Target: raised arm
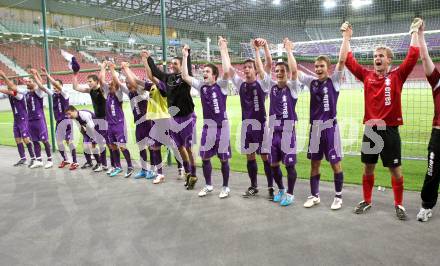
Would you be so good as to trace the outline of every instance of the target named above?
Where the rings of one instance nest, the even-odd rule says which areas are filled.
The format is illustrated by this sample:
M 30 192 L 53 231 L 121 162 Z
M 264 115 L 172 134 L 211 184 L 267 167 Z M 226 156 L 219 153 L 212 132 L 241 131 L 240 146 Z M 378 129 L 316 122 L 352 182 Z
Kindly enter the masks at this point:
M 425 39 L 424 30 L 425 28 L 423 23 L 418 32 L 419 43 L 420 49 L 420 55 L 422 62 L 424 70 L 426 76 L 430 76 L 433 72 L 435 68 L 435 66 L 429 54 L 427 46 Z
M 31 73 L 35 82 L 40 90 L 50 95 L 52 94 L 51 91 L 50 91 L 43 85 L 43 81 L 40 75 L 36 69 L 30 69 L 30 73 Z
M 117 71 L 115 69 L 116 65 L 114 63 L 110 62 L 107 64 L 110 70 L 112 78 L 112 80 L 115 84 L 118 91 L 120 89 L 121 83 L 119 79 L 119 75 Z
M 47 71 L 44 67 L 41 67 L 41 72 L 42 70 L 43 75 L 45 75 L 51 84 L 59 90 L 62 91 L 63 88 L 60 85 Z
M 262 39 L 263 43 L 264 52 L 265 56 L 265 60 L 264 71 L 267 73 L 271 73 L 272 67 L 272 57 L 269 48 L 268 42 L 266 40 Z
M 193 79 L 195 79 L 189 75 L 188 61 L 189 51 L 189 47 L 190 46 L 186 45 L 182 48 L 182 56 L 183 54 L 182 61 L 182 78 L 187 84 L 191 85 L 193 83 Z
M 72 86 L 74 90 L 82 93 L 88 93 L 90 92 L 90 88 L 84 88 L 79 86 L 78 79 L 78 73 L 73 73 L 72 80 Z
M 292 80 L 297 80 L 298 76 L 297 62 L 296 61 L 293 55 L 293 51 L 294 45 L 288 38 L 285 38 L 283 41 L 285 50 L 286 50 L 288 60 L 288 64 L 292 74 Z
M 224 75 L 224 79 L 228 79 L 234 76 L 235 72 L 236 71 L 232 68 L 229 55 L 227 44 L 227 40 L 221 36 L 219 36 L 218 45 L 220 49 L 221 58 L 222 62 L 222 67 Z
M 14 91 L 8 89 L 0 88 L 0 93 L 2 93 L 8 95 L 14 96 L 17 94 L 15 93 L 14 92 Z
M 350 47 L 349 43 L 348 50 L 349 51 L 345 62 L 345 65 L 350 72 L 357 78 L 361 81 L 363 82 L 364 81 L 364 77 L 369 73 L 369 70 L 360 65 L 354 57 L 354 56 L 350 48 Z
M 410 45 L 410 46 L 419 47 L 419 43 L 418 36 L 419 38 L 418 32 L 422 26 L 423 24 L 423 20 L 420 18 L 415 18 L 412 23 L 410 27 L 411 40 Z
M 160 70 L 156 65 L 154 61 L 151 57 L 152 56 L 148 56 L 147 60 L 148 58 L 147 64 L 153 76 L 159 79 L 160 80 L 165 82 L 167 78 L 167 74 Z
M 149 52 L 144 50 L 141 54 L 142 61 L 144 65 L 144 67 L 146 74 L 147 78 L 157 86 L 159 86 L 160 80 L 160 79 L 155 77 L 153 73 L 149 63 L 151 57 Z
M 348 22 L 344 22 L 341 27 L 340 29 L 342 32 L 343 38 L 340 50 L 338 62 L 336 66 L 336 70 L 338 71 L 342 71 L 344 69 L 347 58 L 347 55 L 350 48 L 350 40 L 352 36 L 352 30 L 351 26 Z
M 17 87 L 16 86 L 6 75 L 1 69 L 0 71 L 0 78 L 2 78 L 5 82 L 9 90 L 15 91 L 15 92 L 17 91 Z
M 420 51 L 419 46 L 418 36 L 418 32 L 424 21 L 419 18 L 415 18 L 412 23 L 410 27 L 411 41 L 409 49 L 407 54 L 404 60 L 397 70 L 398 73 L 400 78 L 404 81 L 405 81 L 416 65 L 418 60 Z
M 264 77 L 266 72 L 265 72 L 261 58 L 259 53 L 260 47 L 258 46 L 257 45 L 253 39 L 251 42 L 251 44 L 255 51 L 255 61 L 257 72 L 260 77 L 260 79 L 264 79 L 262 78 Z
M 105 84 L 106 82 L 106 66 L 107 66 L 109 62 L 105 61 L 100 64 L 99 63 L 100 71 L 98 77 L 99 82 L 101 86 Z
M 133 90 L 135 90 L 137 87 L 139 85 L 137 76 L 130 70 L 128 62 L 121 62 L 121 68 L 125 74 L 128 87 L 132 89 Z

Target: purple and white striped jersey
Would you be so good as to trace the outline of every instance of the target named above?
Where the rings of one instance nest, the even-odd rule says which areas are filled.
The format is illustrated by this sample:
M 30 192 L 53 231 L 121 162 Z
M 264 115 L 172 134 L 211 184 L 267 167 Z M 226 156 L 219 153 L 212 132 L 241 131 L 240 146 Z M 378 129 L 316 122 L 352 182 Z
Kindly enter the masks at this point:
M 27 109 L 28 115 L 28 119 L 31 120 L 45 119 L 43 101 L 44 93 L 41 89 L 37 88 L 35 89 L 29 92 L 29 90 L 24 94 L 26 99 Z
M 56 121 L 58 122 L 64 120 L 62 119 L 67 119 L 65 112 L 69 105 L 69 94 L 64 90 L 63 90 L 58 93 L 53 90 L 51 90 L 47 89 L 47 93 L 51 95 L 52 96 L 53 108 L 54 116 Z
M 323 81 L 318 80 L 316 77 L 299 72 L 299 81 L 310 89 L 310 124 L 313 124 L 313 121 L 320 121 L 324 122 L 336 119 L 337 109 L 337 102 L 339 94 L 340 86 L 341 81 L 343 76 L 343 71 L 335 71 L 330 77 Z
M 193 78 L 192 81 L 192 87 L 199 91 L 201 99 L 203 113 L 203 117 L 205 120 L 209 119 L 215 121 L 219 127 L 222 125 L 222 121 L 228 119 L 227 114 L 226 107 L 226 103 L 228 91 L 227 87 L 228 81 L 226 80 L 219 80 L 212 85 L 208 85 L 203 82 Z
M 283 131 L 283 128 L 286 121 L 291 121 L 292 125 L 298 120 L 297 115 L 295 109 L 299 93 L 301 89 L 298 81 L 294 80 L 289 80 L 285 87 L 280 88 L 275 81 L 272 81 L 272 86 L 270 90 L 270 103 L 269 114 L 271 118 L 278 122 L 279 121 L 279 125 L 273 124 L 273 120 L 269 125 L 273 125 L 273 129 L 276 131 Z M 288 128 L 285 130 L 289 130 Z
M 123 125 L 125 120 L 124 115 L 122 104 L 123 100 L 123 89 L 119 89 L 115 92 L 114 93 L 110 93 L 108 89 L 108 86 L 103 86 L 103 88 L 107 88 L 104 90 L 104 94 L 106 98 L 106 121 L 107 121 L 109 125 Z M 128 91 L 128 90 L 125 86 L 124 90 Z M 120 87 L 124 86 L 126 85 L 120 85 L 122 86 Z
M 15 122 L 16 121 L 27 120 L 28 118 L 27 110 L 26 105 L 26 101 L 25 97 L 21 94 L 16 93 L 18 94 L 15 96 L 8 95 L 9 100 L 14 117 Z
M 235 87 L 239 90 L 240 100 L 242 111 L 242 120 L 250 119 L 254 119 L 260 122 L 265 123 L 267 116 L 265 106 L 265 102 L 267 94 L 270 89 L 271 85 L 271 76 L 266 73 L 262 80 L 257 80 L 251 83 L 247 83 L 236 74 L 235 74 L 232 80 Z

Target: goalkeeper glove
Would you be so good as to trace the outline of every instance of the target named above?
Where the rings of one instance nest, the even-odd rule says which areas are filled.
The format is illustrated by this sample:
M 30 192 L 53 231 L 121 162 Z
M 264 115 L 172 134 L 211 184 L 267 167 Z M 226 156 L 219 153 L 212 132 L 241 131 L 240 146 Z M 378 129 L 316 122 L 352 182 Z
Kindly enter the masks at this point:
M 419 18 L 415 18 L 412 23 L 410 27 L 410 29 L 409 33 L 411 34 L 415 32 L 417 33 L 419 30 L 419 29 L 423 23 L 423 20 Z
M 341 25 L 340 29 L 341 31 L 345 31 L 346 30 L 350 27 L 351 27 L 351 24 L 347 21 L 346 21 Z

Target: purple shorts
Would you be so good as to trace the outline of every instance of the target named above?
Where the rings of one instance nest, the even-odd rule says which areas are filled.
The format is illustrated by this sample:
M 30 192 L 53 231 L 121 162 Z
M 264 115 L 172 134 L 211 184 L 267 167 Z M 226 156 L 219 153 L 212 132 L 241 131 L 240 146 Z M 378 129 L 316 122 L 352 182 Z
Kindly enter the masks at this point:
M 21 120 L 14 120 L 13 128 L 14 138 L 26 138 L 30 137 L 28 126 L 28 120 L 23 117 L 19 119 Z
M 124 124 L 109 124 L 107 132 L 107 143 L 110 144 L 126 144 L 127 142 L 125 126 Z
M 64 119 L 56 122 L 56 129 L 55 127 L 56 133 L 56 138 L 57 142 L 68 141 L 72 140 L 73 139 L 72 124 L 72 120 L 68 119 Z
M 161 145 L 170 146 L 172 145 L 172 140 L 171 140 L 169 132 L 170 122 L 168 118 L 164 118 L 166 119 L 161 119 L 151 120 L 151 126 L 149 134 L 150 139 L 149 140 L 147 144 L 148 146 L 153 147 L 160 147 Z
M 257 130 L 253 130 L 251 125 L 242 124 L 241 137 L 241 154 L 249 154 L 254 153 L 261 154 L 270 154 L 270 147 L 268 144 L 268 128 L 263 124 L 264 128 Z M 247 127 L 247 129 L 243 127 Z
M 136 140 L 138 143 L 142 141 L 149 136 L 151 128 L 151 120 L 148 120 L 136 125 L 135 133 L 136 139 Z
M 223 128 L 221 127 L 209 127 L 205 125 L 202 130 L 200 151 L 198 152 L 203 160 L 209 159 L 215 155 L 217 155 L 220 160 L 226 160 L 231 158 L 230 135 L 230 131 L 229 126 Z
M 271 150 L 270 157 L 271 163 L 277 163 L 281 161 L 287 166 L 291 166 L 296 164 L 296 135 L 295 130 L 291 131 L 280 131 L 276 130 L 273 134 Z
M 30 136 L 32 141 L 41 141 L 43 142 L 48 141 L 48 134 L 47 127 L 45 119 L 38 119 L 36 120 L 29 120 L 29 130 Z
M 331 127 L 323 129 L 320 133 L 319 127 L 311 127 L 310 134 L 308 151 L 307 158 L 313 160 L 322 160 L 325 154 L 326 161 L 327 159 L 332 165 L 342 160 L 342 149 L 340 135 L 339 130 L 339 126 L 336 124 Z
M 173 117 L 171 123 L 171 137 L 174 141 L 177 146 L 178 147 L 192 148 L 193 142 L 196 138 L 196 120 L 197 118 L 195 114 L 196 113 L 192 113 L 187 116 L 181 117 Z M 182 126 L 187 125 L 183 128 L 179 127 L 180 124 Z

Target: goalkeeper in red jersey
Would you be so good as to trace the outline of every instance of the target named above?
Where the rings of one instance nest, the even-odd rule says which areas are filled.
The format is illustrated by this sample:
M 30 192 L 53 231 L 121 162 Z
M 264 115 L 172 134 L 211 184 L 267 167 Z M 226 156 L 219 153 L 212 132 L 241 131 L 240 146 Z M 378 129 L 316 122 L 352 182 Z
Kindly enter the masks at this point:
M 440 179 L 440 102 L 440 72 L 435 66 L 431 58 L 430 58 L 424 36 L 424 26 L 423 24 L 419 31 L 420 54 L 422 61 L 425 74 L 432 88 L 432 92 L 434 100 L 434 115 L 431 136 L 428 148 L 428 165 L 423 186 L 421 192 L 422 206 L 417 216 L 417 221 L 425 222 L 432 217 L 432 209 L 436 204 L 438 196 L 438 191 Z
M 403 178 L 401 168 L 401 141 L 399 131 L 399 126 L 403 124 L 401 102 L 401 94 L 404 83 L 416 64 L 419 56 L 418 32 L 423 22 L 420 18 L 415 18 L 410 28 L 411 40 L 409 49 L 405 59 L 399 67 L 392 70 L 390 68 L 393 57 L 393 53 L 391 49 L 387 47 L 377 47 L 374 52 L 374 70 L 369 70 L 361 66 L 355 59 L 352 52 L 348 53 L 346 65 L 350 72 L 364 84 L 364 88 L 365 112 L 363 121 L 365 125 L 361 155 L 361 159 L 364 164 L 364 170 L 362 183 L 364 200 L 359 203 L 355 208 L 354 212 L 357 214 L 363 214 L 371 208 L 372 196 L 372 192 L 374 185 L 374 171 L 380 155 L 384 167 L 388 168 L 391 175 L 395 209 L 397 217 L 401 220 L 406 220 L 407 216 L 406 211 L 402 204 L 403 200 Z

